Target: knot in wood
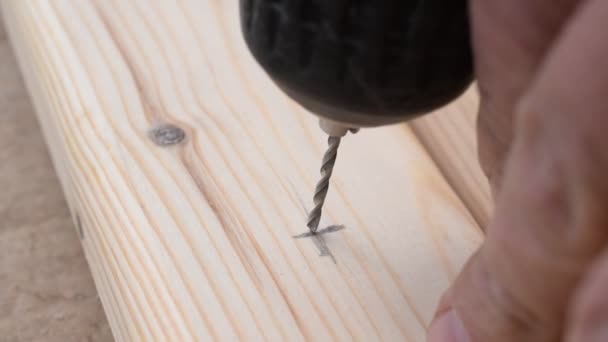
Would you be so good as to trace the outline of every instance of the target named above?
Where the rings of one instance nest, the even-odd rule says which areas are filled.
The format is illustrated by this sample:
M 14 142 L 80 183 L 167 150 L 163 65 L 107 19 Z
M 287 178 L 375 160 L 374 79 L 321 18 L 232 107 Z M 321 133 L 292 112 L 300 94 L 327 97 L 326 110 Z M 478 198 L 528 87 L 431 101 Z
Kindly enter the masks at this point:
M 157 145 L 163 147 L 175 145 L 181 143 L 185 138 L 185 131 L 179 127 L 171 124 L 165 124 L 151 130 L 149 135 L 152 141 Z

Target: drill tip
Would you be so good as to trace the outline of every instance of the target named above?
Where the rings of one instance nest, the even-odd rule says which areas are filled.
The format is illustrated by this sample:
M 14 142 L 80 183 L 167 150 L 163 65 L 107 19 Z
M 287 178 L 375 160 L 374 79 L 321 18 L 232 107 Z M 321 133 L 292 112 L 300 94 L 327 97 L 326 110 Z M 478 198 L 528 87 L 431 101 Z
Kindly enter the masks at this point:
M 317 183 L 313 199 L 314 203 L 314 209 L 309 213 L 307 225 L 311 233 L 315 234 L 317 232 L 322 213 L 322 210 L 329 187 L 329 183 L 337 157 L 337 152 L 342 138 L 334 136 L 330 136 L 328 139 L 328 148 L 323 157 L 321 168 L 321 180 Z

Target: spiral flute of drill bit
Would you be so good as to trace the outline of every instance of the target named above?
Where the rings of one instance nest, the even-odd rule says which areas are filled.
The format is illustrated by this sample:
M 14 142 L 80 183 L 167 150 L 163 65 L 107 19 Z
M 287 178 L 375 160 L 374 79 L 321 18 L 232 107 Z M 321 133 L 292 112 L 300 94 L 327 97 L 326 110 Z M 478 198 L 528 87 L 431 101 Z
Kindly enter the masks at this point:
M 321 180 L 316 184 L 315 193 L 313 199 L 315 207 L 313 209 L 309 214 L 307 225 L 311 233 L 316 233 L 319 225 L 322 213 L 322 209 L 325 201 L 329 186 L 329 183 L 337 157 L 337 152 L 342 138 L 330 136 L 328 139 L 328 148 L 323 157 L 321 169 Z

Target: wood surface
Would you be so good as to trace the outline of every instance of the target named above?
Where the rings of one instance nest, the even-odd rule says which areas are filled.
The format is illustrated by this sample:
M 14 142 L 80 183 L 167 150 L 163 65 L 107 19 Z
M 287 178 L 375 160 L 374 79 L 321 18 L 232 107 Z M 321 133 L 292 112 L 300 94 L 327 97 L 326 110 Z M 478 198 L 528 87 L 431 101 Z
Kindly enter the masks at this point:
M 476 125 L 477 111 L 479 104 L 479 98 L 475 84 L 457 101 L 438 111 L 422 117 L 411 122 L 411 126 L 418 137 L 441 170 L 443 174 L 476 219 L 481 228 L 485 230 L 493 210 L 493 202 L 489 183 L 478 162 Z
M 440 295 L 481 240 L 481 229 L 409 127 L 403 125 L 364 131 L 343 140 L 321 226 L 342 225 L 346 228 L 323 236 L 323 242 L 333 257 L 319 257 L 319 241 L 292 238 L 303 231 L 325 141 L 315 119 L 286 98 L 257 67 L 245 49 L 239 33 L 237 2 L 232 0 L 129 0 L 71 1 L 2 0 L 3 13 L 58 174 L 113 333 L 117 341 L 301 340 L 422 341 Z M 179 129 L 184 132 L 184 141 L 166 146 L 179 139 Z M 158 140 L 159 128 L 171 128 Z
M 60 186 L 54 171 L 30 101 L 2 23 L 0 23 L 0 283 L 0 342 L 42 341 L 47 342 L 114 342 L 96 290 Z

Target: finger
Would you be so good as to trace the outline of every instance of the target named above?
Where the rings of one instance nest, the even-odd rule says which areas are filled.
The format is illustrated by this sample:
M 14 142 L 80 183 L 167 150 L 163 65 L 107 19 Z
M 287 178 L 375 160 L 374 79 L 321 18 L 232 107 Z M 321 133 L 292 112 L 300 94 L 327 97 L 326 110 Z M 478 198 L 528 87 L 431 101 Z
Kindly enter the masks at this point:
M 481 103 L 478 121 L 479 159 L 495 190 L 500 182 L 504 161 L 512 142 L 512 124 L 515 105 L 533 78 L 538 66 L 573 9 L 581 1 L 575 0 L 514 0 L 510 1 L 496 0 L 474 0 L 470 3 L 472 7 L 473 33 L 476 62 L 476 74 L 481 95 Z
M 605 209 L 608 203 L 608 136 L 605 132 L 608 125 L 608 103 L 605 92 L 608 87 L 608 48 L 601 35 L 608 27 L 604 20 L 608 15 L 608 1 L 592 0 L 584 3 L 555 45 L 517 110 L 515 143 L 508 161 L 502 190 L 499 194 L 495 218 L 489 229 L 486 241 L 477 254 L 470 260 L 446 297 L 439 315 L 430 332 L 431 342 L 459 341 L 450 337 L 449 329 L 457 330 L 460 336 L 467 336 L 472 341 L 495 341 L 548 342 L 559 341 L 563 331 L 566 309 L 575 288 L 593 261 L 608 243 L 608 213 Z
M 571 305 L 573 313 L 569 316 L 568 331 L 565 341 L 572 342 L 586 341 L 587 342 L 603 342 L 608 341 L 608 296 L 606 296 L 606 289 L 608 289 L 608 249 L 599 261 L 595 263 L 582 285 L 577 291 Z

